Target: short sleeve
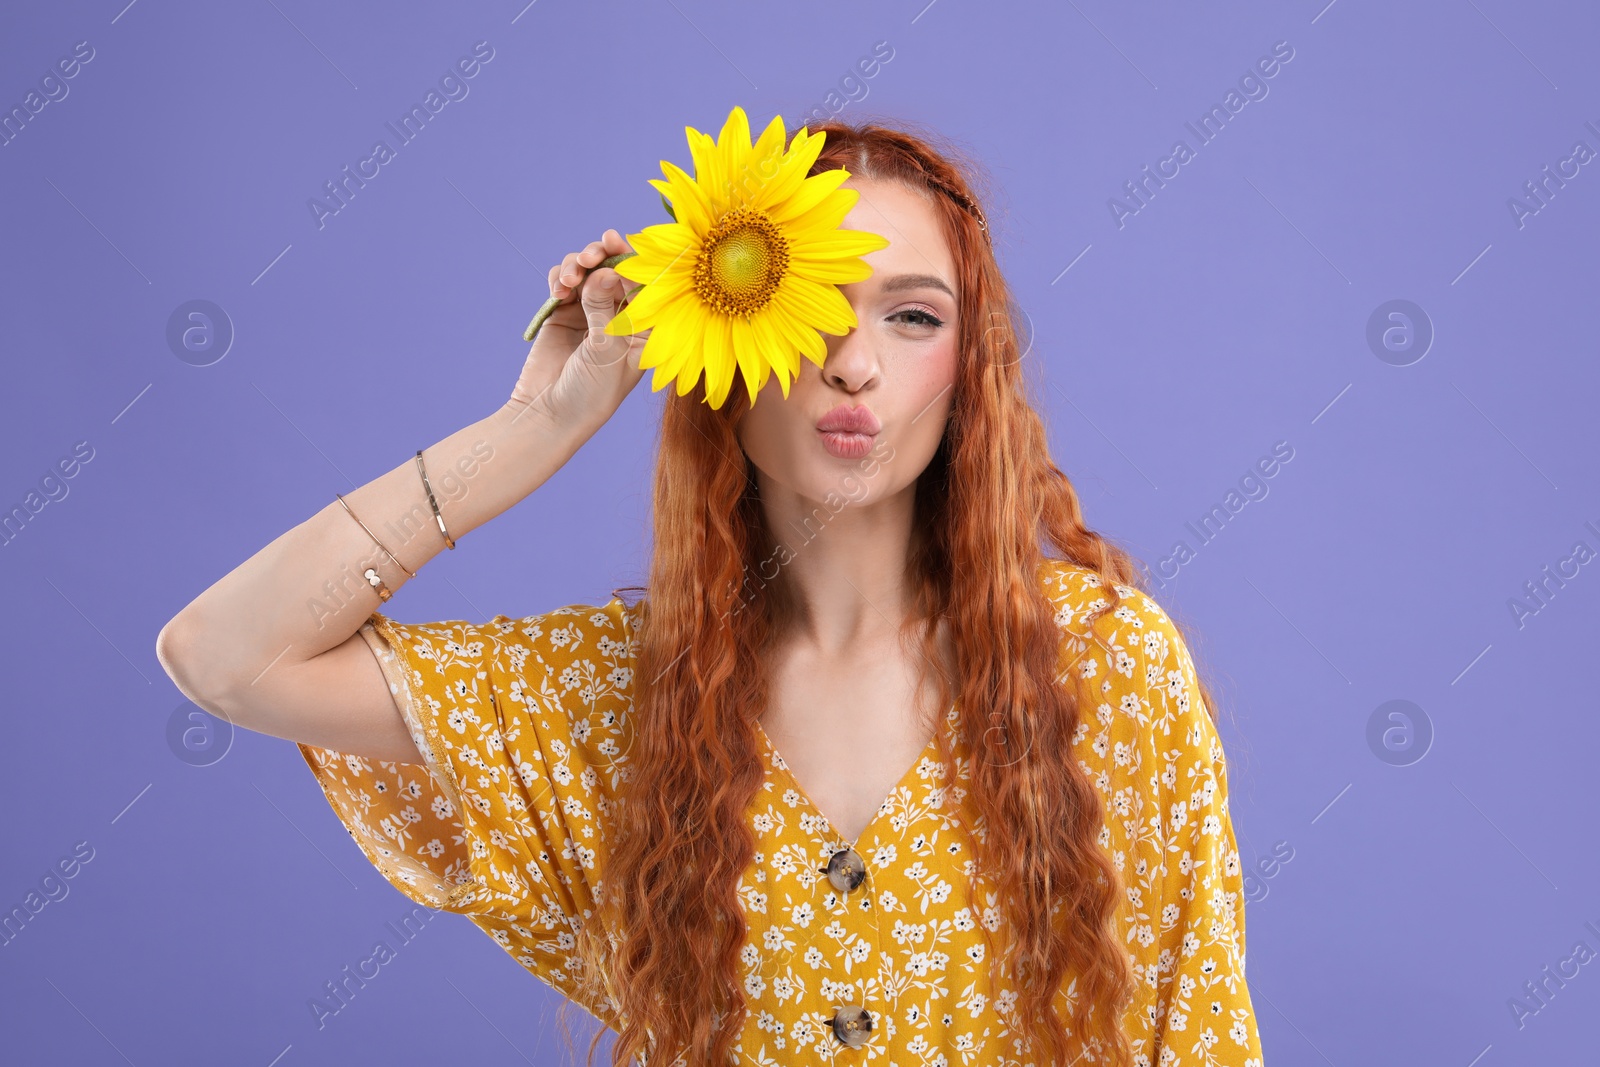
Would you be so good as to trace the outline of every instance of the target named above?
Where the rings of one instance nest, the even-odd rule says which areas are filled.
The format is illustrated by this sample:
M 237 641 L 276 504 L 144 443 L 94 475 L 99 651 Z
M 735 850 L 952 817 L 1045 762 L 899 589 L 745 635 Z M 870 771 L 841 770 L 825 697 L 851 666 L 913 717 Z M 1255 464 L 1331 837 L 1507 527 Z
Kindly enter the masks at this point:
M 631 639 L 635 617 L 619 598 L 604 606 L 574 605 L 519 620 L 500 615 L 481 625 L 464 621 L 406 624 L 375 613 L 361 627 L 424 761 L 420 765 L 376 760 L 303 744 L 298 746 L 334 811 L 367 858 L 397 890 L 419 905 L 468 916 L 535 975 L 570 993 L 579 962 L 575 941 L 594 912 L 604 859 L 607 820 L 627 772 L 633 665 Z
M 1157 942 L 1159 980 L 1156 1003 L 1152 1067 L 1199 1065 L 1261 1066 L 1262 1058 L 1257 1022 L 1245 975 L 1245 897 L 1242 866 L 1229 810 L 1226 760 L 1220 737 L 1200 694 L 1193 660 L 1180 632 L 1155 601 L 1136 591 L 1132 597 L 1145 621 L 1140 657 L 1155 758 L 1151 772 L 1159 777 L 1154 789 L 1159 799 L 1151 818 L 1162 851 Z
M 1080 703 L 1073 751 L 1104 804 L 1100 842 L 1117 870 L 1122 892 L 1115 921 L 1132 965 L 1137 991 L 1122 1020 L 1132 1043 L 1134 1067 L 1260 1067 L 1262 1059 L 1256 1021 L 1246 981 L 1243 873 L 1228 809 L 1226 762 L 1220 739 L 1202 699 L 1192 657 L 1176 625 L 1153 597 L 1117 583 L 1115 608 L 1106 582 L 1095 571 L 1052 560 L 1045 583 L 1062 633 L 1062 679 L 1076 685 Z

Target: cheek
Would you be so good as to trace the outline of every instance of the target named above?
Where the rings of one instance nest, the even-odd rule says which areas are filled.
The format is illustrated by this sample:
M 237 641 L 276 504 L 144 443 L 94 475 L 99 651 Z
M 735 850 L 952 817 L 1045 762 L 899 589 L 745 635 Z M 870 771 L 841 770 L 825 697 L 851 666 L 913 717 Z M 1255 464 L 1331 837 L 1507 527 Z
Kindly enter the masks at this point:
M 912 412 L 919 412 L 932 405 L 929 415 L 936 409 L 949 406 L 957 371 L 956 339 L 952 336 L 949 341 L 925 350 L 917 360 L 906 369 L 905 388 L 913 403 Z M 917 425 L 921 426 L 924 420 L 919 419 Z

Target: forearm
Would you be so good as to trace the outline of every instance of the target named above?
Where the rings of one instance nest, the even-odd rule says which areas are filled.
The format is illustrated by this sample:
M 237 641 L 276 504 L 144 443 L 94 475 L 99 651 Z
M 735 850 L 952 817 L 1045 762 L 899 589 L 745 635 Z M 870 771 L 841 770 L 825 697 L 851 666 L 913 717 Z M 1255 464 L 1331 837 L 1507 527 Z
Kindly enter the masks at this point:
M 381 476 L 342 495 L 365 529 L 334 498 L 312 517 L 285 532 L 204 591 L 169 623 L 162 637 L 186 690 L 218 695 L 252 685 L 265 671 L 306 661 L 348 640 L 381 602 L 379 593 L 362 575 L 373 567 L 391 592 L 399 590 L 415 573 L 446 547 L 412 455 Z M 508 406 L 424 449 L 423 458 L 436 502 L 452 539 L 460 539 L 536 490 L 578 450 L 593 430 L 555 425 L 535 411 Z M 399 562 L 374 544 L 374 534 Z

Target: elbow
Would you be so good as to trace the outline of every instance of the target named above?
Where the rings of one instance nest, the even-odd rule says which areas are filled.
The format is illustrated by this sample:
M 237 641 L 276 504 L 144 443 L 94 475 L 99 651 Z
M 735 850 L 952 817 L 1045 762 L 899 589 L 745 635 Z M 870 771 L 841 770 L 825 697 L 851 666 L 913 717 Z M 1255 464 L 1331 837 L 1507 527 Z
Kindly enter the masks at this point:
M 181 615 L 168 621 L 158 632 L 155 644 L 155 650 L 158 661 L 169 678 L 181 689 L 185 689 L 185 678 L 187 674 L 187 647 L 182 635 Z
M 157 658 L 162 668 L 183 695 L 203 707 L 208 686 L 204 685 L 203 658 L 186 615 L 180 613 L 164 625 L 158 633 L 155 648 Z
M 204 711 L 237 727 L 259 729 L 263 711 L 259 704 L 267 687 L 256 689 L 237 671 L 230 668 L 227 648 L 205 637 L 206 627 L 197 624 L 191 615 L 181 612 L 161 628 L 156 639 L 156 655 L 163 669 L 185 698 Z

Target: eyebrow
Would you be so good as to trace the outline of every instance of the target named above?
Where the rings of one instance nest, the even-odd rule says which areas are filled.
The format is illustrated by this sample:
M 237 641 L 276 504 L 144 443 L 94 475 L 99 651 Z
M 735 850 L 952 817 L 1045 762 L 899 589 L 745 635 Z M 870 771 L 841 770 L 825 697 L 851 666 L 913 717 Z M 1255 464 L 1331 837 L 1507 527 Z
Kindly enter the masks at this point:
M 953 299 L 957 298 L 950 287 L 938 276 L 930 274 L 900 274 L 885 279 L 881 287 L 884 292 L 892 292 L 909 289 L 930 288 L 942 291 Z

